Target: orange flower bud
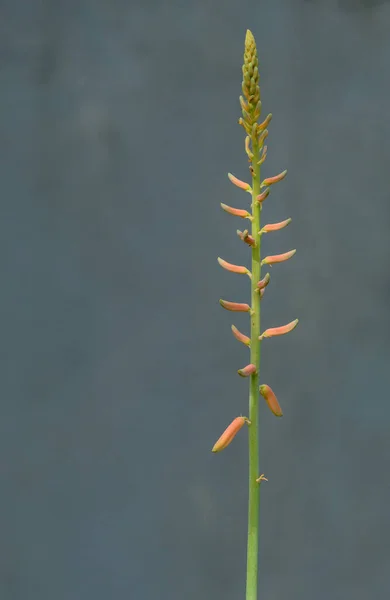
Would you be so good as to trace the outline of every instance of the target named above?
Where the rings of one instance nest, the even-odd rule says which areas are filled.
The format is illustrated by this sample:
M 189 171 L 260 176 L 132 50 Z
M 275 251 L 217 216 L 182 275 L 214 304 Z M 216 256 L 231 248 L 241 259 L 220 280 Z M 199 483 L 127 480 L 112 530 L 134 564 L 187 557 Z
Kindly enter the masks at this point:
M 235 265 L 227 262 L 219 257 L 217 258 L 218 262 L 222 268 L 223 268 L 228 271 L 240 274 L 247 274 L 251 277 L 250 271 L 244 266 Z
M 240 96 L 239 98 L 241 109 L 244 110 L 248 111 L 248 105 L 246 101 L 244 100 L 243 96 Z
M 260 124 L 258 126 L 258 130 L 259 132 L 264 130 L 269 124 L 272 118 L 272 113 L 271 113 L 269 114 L 268 114 L 264 121 Z
M 248 346 L 250 345 L 250 338 L 242 333 L 233 325 L 232 324 L 231 329 L 233 334 L 237 340 Z
M 259 118 L 261 111 L 261 101 L 259 101 L 256 106 L 255 109 L 253 116 L 253 118 L 257 121 L 258 117 Z
M 269 133 L 267 129 L 265 129 L 261 134 L 259 137 L 258 142 L 259 149 L 260 147 L 261 149 L 265 140 L 268 136 Z
M 269 284 L 270 280 L 270 275 L 271 274 L 267 273 L 262 280 L 260 280 L 257 284 L 258 289 L 261 290 L 263 289 Z
M 269 224 L 266 225 L 261 229 L 260 234 L 279 230 L 284 228 L 290 224 L 292 220 L 293 219 L 289 218 L 285 220 L 277 223 Z
M 245 141 L 245 150 L 248 156 L 249 160 L 252 160 L 253 156 L 253 154 L 250 148 L 250 137 L 248 136 L 246 136 Z
M 253 237 L 249 234 L 248 230 L 246 230 L 243 232 L 242 232 L 239 230 L 237 230 L 237 234 L 240 239 L 245 243 L 252 247 L 256 247 L 256 243 Z
M 242 117 L 241 116 L 238 120 L 238 124 L 242 125 L 243 126 L 245 130 L 248 135 L 251 135 L 251 127 L 244 121 Z
M 251 193 L 252 191 L 251 186 L 247 183 L 239 179 L 230 173 L 228 173 L 228 176 L 231 182 L 238 187 L 243 190 Z
M 259 165 L 263 164 L 267 156 L 267 146 L 265 145 L 263 149 L 261 158 L 260 159 L 257 163 Z
M 251 309 L 249 305 L 244 303 L 238 303 L 227 301 L 220 299 L 220 305 L 227 310 L 234 312 L 250 312 Z
M 270 328 L 264 331 L 259 337 L 260 340 L 264 339 L 262 338 L 267 338 L 286 334 L 292 331 L 297 325 L 299 321 L 300 320 L 296 319 L 295 320 L 283 326 L 272 328 Z
M 221 203 L 221 206 L 223 210 L 229 214 L 243 218 L 247 218 L 252 221 L 253 219 L 251 214 L 247 211 L 246 210 L 233 208 L 225 204 Z
M 268 186 L 276 183 L 284 179 L 287 173 L 287 170 L 284 171 L 277 175 L 266 179 L 262 182 L 261 187 Z
M 296 249 L 295 249 L 279 255 L 274 255 L 268 256 L 261 261 L 261 265 L 267 264 L 272 266 L 274 264 L 280 263 L 286 261 L 292 257 L 296 252 Z
M 251 115 L 244 109 L 242 109 L 242 114 L 245 122 L 248 123 L 248 124 L 253 122 L 253 119 Z
M 213 453 L 219 452 L 226 448 L 229 445 L 236 435 L 242 428 L 247 422 L 250 426 L 250 421 L 245 417 L 239 416 L 241 417 L 236 417 L 213 446 L 212 451 Z
M 262 203 L 268 196 L 270 192 L 270 190 L 268 187 L 266 190 L 256 197 L 256 201 L 259 203 Z
M 280 417 L 284 415 L 278 401 L 273 391 L 269 386 L 264 384 L 259 387 L 260 394 L 264 397 L 269 408 L 274 415 Z
M 237 373 L 242 377 L 247 377 L 255 373 L 256 371 L 256 366 L 253 364 L 249 364 L 243 368 L 238 370 Z

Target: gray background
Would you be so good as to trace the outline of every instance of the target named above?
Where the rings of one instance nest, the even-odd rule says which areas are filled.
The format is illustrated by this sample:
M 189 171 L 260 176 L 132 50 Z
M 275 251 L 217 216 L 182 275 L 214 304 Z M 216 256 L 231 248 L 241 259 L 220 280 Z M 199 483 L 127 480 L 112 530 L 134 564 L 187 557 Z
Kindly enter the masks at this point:
M 292 226 L 264 239 L 267 254 L 299 248 L 292 262 L 272 268 L 272 281 L 263 304 L 263 325 L 272 326 L 300 317 L 300 326 L 292 335 L 263 344 L 262 380 L 275 388 L 286 416 L 277 420 L 261 405 L 261 465 L 270 482 L 262 486 L 260 599 L 387 599 L 389 595 L 389 508 L 390 202 L 389 179 L 390 157 L 390 3 L 369 1 L 299 0 L 230 1 L 4 0 L 0 1 L 0 271 L 1 275 L 0 542 L 0 593 L 2 600 L 213 599 L 235 600 L 244 596 L 247 486 L 247 438 L 243 432 L 226 452 L 214 456 L 209 448 L 232 418 L 247 411 L 247 384 L 234 373 L 247 362 L 247 352 L 229 333 L 232 322 L 247 332 L 247 317 L 224 312 L 217 299 L 249 300 L 248 279 L 223 272 L 215 261 L 218 255 L 237 264 L 248 260 L 248 251 L 234 233 L 241 223 L 220 211 L 219 202 L 245 207 L 249 198 L 230 185 L 225 173 L 248 177 L 242 130 L 237 124 L 245 28 L 252 28 L 259 46 L 264 114 L 272 110 L 266 176 L 288 169 L 288 178 L 276 187 L 264 206 L 263 217 L 270 221 L 293 217 Z

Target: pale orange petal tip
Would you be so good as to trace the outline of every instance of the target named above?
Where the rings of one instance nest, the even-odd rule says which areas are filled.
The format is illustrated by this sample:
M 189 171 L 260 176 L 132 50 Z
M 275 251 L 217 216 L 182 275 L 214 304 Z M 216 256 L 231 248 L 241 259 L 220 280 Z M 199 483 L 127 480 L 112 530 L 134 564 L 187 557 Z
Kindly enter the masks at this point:
M 246 423 L 250 424 L 250 421 L 246 417 L 240 416 L 235 418 L 232 422 L 226 429 L 214 445 L 212 449 L 213 453 L 219 452 L 226 448 L 232 441 L 237 434 L 242 428 Z
M 276 396 L 270 386 L 264 384 L 259 387 L 260 393 L 264 398 L 268 406 L 271 411 L 275 416 L 279 417 L 283 416 L 283 413 Z

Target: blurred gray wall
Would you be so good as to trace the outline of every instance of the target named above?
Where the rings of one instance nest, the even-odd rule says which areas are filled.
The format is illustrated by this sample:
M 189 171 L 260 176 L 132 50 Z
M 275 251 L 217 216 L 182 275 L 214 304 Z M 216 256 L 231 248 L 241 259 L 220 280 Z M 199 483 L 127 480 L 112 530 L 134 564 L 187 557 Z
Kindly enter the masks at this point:
M 247 411 L 247 384 L 234 373 L 247 362 L 246 349 L 235 342 L 229 330 L 232 322 L 247 331 L 247 318 L 234 318 L 219 307 L 217 299 L 248 300 L 248 281 L 220 270 L 216 256 L 238 263 L 248 261 L 248 252 L 234 232 L 241 224 L 221 212 L 220 201 L 243 207 L 248 199 L 229 184 L 226 173 L 248 176 L 241 129 L 237 124 L 245 28 L 252 28 L 259 46 L 264 114 L 272 110 L 266 176 L 288 168 L 288 178 L 273 191 L 262 212 L 266 221 L 294 218 L 289 229 L 264 239 L 266 253 L 299 248 L 292 262 L 275 267 L 263 306 L 263 325 L 272 326 L 300 317 L 300 327 L 290 336 L 263 344 L 262 379 L 276 390 L 286 416 L 278 421 L 261 406 L 261 465 L 270 482 L 262 486 L 260 598 L 268 600 L 388 599 L 390 591 L 389 559 L 390 209 L 390 6 L 389 2 L 318 0 L 211 1 L 4 0 L 0 1 L 0 267 L 1 279 L 0 588 L 2 600 L 211 599 L 235 600 L 244 596 L 247 483 L 247 447 L 244 433 L 224 454 L 213 456 L 209 448 L 233 417 Z

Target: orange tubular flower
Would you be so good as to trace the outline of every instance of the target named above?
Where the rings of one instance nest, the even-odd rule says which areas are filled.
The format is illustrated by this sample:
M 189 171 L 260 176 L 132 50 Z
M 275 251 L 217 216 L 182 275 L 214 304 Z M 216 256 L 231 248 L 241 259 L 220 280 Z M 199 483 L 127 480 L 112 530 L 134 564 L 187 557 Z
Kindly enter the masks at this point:
M 227 310 L 234 312 L 250 312 L 251 309 L 249 305 L 244 303 L 239 303 L 227 301 L 220 299 L 220 305 Z
M 232 324 L 231 329 L 233 334 L 236 339 L 244 344 L 244 345 L 249 346 L 250 344 L 250 338 L 242 333 L 233 325 Z
M 243 368 L 238 370 L 237 373 L 242 377 L 247 377 L 255 373 L 256 371 L 256 366 L 253 364 L 249 364 Z
M 272 328 L 270 328 L 264 331 L 259 337 L 260 341 L 264 338 L 268 338 L 272 337 L 286 334 L 292 331 L 297 325 L 299 321 L 300 320 L 296 319 L 295 320 L 283 326 Z
M 284 415 L 278 401 L 273 391 L 268 385 L 264 384 L 259 387 L 260 394 L 264 397 L 269 408 L 274 415 L 280 417 Z
M 252 190 L 251 186 L 247 183 L 239 179 L 230 173 L 228 173 L 228 176 L 231 182 L 236 186 L 241 189 L 250 193 L 252 192 Z
M 273 255 L 265 257 L 261 262 L 261 265 L 267 264 L 272 266 L 274 264 L 280 263 L 286 261 L 292 257 L 296 253 L 296 249 L 277 255 Z
M 282 180 L 286 177 L 287 173 L 287 170 L 284 171 L 277 175 L 266 179 L 261 183 L 261 187 L 268 186 L 276 183 Z
M 293 219 L 289 218 L 285 220 L 277 223 L 269 224 L 266 225 L 261 229 L 260 234 L 275 231 L 280 230 L 284 228 L 290 224 L 292 220 Z
M 253 219 L 252 215 L 247 211 L 246 210 L 233 208 L 225 204 L 221 203 L 221 206 L 223 210 L 229 214 L 243 218 L 246 218 L 252 221 Z
M 262 203 L 268 196 L 270 192 L 270 190 L 268 187 L 266 190 L 256 197 L 256 201 L 260 203 Z
M 217 258 L 218 262 L 222 268 L 223 268 L 228 271 L 235 273 L 242 274 L 248 274 L 250 277 L 250 271 L 244 266 L 235 265 L 227 262 L 219 257 Z
M 257 284 L 258 289 L 261 290 L 263 289 L 269 284 L 270 280 L 270 275 L 268 272 L 264 277 L 264 278 L 260 280 Z
M 232 441 L 236 435 L 242 428 L 247 422 L 250 426 L 250 421 L 245 417 L 239 416 L 241 417 L 236 417 L 213 446 L 212 451 L 213 453 L 219 452 L 226 448 Z

